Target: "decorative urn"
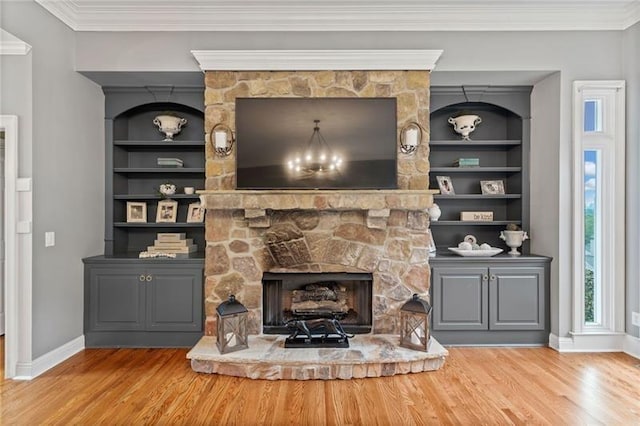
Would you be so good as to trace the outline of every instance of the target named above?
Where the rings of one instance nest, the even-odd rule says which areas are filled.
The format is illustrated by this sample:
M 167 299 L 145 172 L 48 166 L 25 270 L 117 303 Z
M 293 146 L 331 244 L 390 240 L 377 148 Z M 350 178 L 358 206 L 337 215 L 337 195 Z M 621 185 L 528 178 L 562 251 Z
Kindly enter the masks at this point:
M 173 137 L 181 131 L 182 126 L 187 125 L 187 120 L 173 115 L 163 114 L 165 115 L 159 115 L 154 118 L 153 122 L 166 137 L 163 141 L 173 141 Z
M 522 254 L 516 249 L 522 246 L 523 242 L 529 238 L 526 231 L 518 230 L 505 230 L 500 232 L 500 237 L 511 249 L 507 254 L 514 256 L 518 256 Z
M 462 135 L 462 140 L 470 140 L 469 134 L 474 131 L 476 126 L 482 122 L 482 119 L 477 115 L 467 114 L 469 115 L 462 115 L 455 117 L 448 117 L 448 123 L 452 124 L 454 128 L 454 131 L 461 135 Z

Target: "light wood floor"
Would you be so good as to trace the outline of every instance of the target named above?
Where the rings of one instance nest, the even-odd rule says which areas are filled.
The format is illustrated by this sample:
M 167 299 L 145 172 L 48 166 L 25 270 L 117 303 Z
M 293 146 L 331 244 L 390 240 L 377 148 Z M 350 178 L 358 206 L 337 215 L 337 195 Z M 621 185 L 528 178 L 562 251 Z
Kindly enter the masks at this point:
M 559 354 L 547 348 L 452 348 L 444 368 L 440 371 L 391 377 L 342 381 L 259 381 L 191 372 L 185 349 L 118 349 L 86 350 L 30 382 L 3 381 L 0 390 L 0 424 L 110 424 L 157 424 L 198 425 L 202 424 L 271 425 L 341 425 L 482 424 L 640 424 L 640 361 L 624 354 Z M 3 339 L 0 343 L 0 356 L 4 345 Z

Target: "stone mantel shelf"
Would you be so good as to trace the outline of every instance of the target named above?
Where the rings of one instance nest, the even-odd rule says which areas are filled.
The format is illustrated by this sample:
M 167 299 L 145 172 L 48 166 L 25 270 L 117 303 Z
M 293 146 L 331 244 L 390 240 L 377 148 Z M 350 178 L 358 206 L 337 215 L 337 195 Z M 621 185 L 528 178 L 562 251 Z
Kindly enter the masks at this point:
M 215 190 L 204 190 L 196 192 L 200 195 L 202 205 L 209 210 L 227 210 L 244 209 L 249 215 L 253 211 L 259 216 L 263 216 L 265 210 L 332 210 L 336 211 L 357 210 L 368 210 L 372 215 L 388 216 L 388 210 L 424 211 L 433 204 L 433 194 L 439 194 L 439 190 L 233 190 L 229 191 Z

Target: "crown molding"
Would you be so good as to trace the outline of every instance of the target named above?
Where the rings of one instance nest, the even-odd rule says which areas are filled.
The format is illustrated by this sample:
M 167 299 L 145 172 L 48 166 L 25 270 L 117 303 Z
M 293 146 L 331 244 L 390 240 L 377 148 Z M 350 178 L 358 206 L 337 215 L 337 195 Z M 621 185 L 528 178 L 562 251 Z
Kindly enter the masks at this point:
M 188 2 L 169 0 L 154 2 L 143 0 L 110 1 L 106 0 L 35 0 L 75 31 L 533 31 L 556 30 L 622 30 L 640 20 L 640 0 L 610 0 L 606 1 L 586 0 L 459 0 L 455 2 L 448 0 L 398 0 L 391 2 L 384 0 L 309 0 L 302 2 L 298 0 L 192 0 Z
M 241 70 L 270 70 L 274 71 L 289 70 L 433 70 L 443 50 L 400 49 L 388 50 L 378 50 L 195 50 L 191 51 L 203 71 L 212 70 L 226 71 Z
M 0 55 L 26 55 L 31 51 L 32 46 L 28 44 L 9 33 L 1 29 L 0 30 Z

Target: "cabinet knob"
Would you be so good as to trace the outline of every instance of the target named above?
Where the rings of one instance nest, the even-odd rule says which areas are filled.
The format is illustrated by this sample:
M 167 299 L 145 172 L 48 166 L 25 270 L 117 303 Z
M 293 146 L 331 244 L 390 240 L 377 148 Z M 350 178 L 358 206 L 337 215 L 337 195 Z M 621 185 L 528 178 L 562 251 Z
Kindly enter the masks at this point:
M 487 281 L 488 279 L 488 274 L 487 276 L 486 274 L 482 276 L 483 281 Z
M 146 279 L 147 283 L 148 282 L 152 281 L 152 277 L 151 275 L 147 275 L 145 279 Z
M 140 275 L 139 277 L 139 281 L 142 282 L 146 281 L 145 280 L 145 276 L 144 275 Z
M 496 276 L 495 275 L 491 275 L 491 280 L 494 281 L 496 280 Z

